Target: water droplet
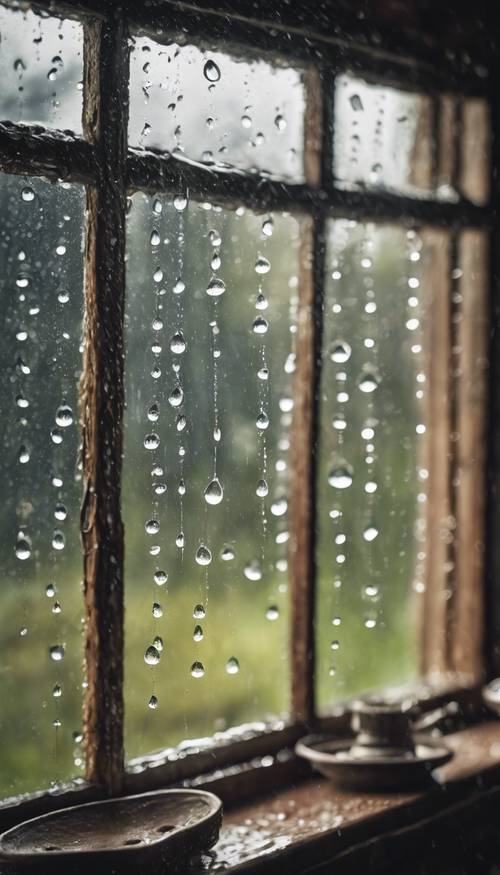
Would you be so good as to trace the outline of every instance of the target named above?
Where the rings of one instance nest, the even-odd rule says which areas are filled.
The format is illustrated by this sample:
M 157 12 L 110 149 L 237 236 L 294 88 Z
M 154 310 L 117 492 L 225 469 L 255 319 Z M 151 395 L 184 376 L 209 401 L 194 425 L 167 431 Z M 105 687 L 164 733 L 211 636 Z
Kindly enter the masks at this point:
M 163 640 L 160 636 L 156 636 L 153 641 L 153 645 L 158 651 L 160 653 L 163 651 L 164 647 Z
M 65 546 L 65 536 L 61 530 L 54 530 L 52 538 L 52 546 L 55 550 L 62 551 Z
M 59 445 L 62 443 L 64 436 L 62 430 L 59 428 L 55 427 L 50 430 L 50 436 L 52 441 L 55 445 Z
M 262 231 L 263 235 L 267 237 L 271 237 L 273 233 L 274 229 L 274 224 L 272 218 L 267 218 L 263 223 L 262 227 Z
M 176 428 L 178 432 L 183 432 L 186 427 L 187 421 L 185 416 L 181 414 L 177 416 L 176 423 Z
M 67 516 L 67 510 L 64 504 L 58 503 L 54 510 L 54 514 L 55 518 L 61 521 L 65 520 Z
M 353 110 L 356 111 L 363 111 L 364 107 L 361 99 L 358 94 L 354 94 L 350 96 L 349 101 Z
M 220 428 L 216 427 L 215 426 L 213 433 L 214 442 L 219 443 L 221 439 L 221 432 Z
M 365 366 L 358 380 L 358 385 L 361 391 L 367 394 L 372 392 L 379 386 L 380 378 L 377 371 L 369 366 Z
M 59 684 L 55 684 L 52 691 L 53 698 L 57 698 L 61 697 L 62 693 L 62 688 Z
M 176 385 L 168 397 L 169 404 L 173 407 L 179 407 L 183 403 L 184 397 L 184 393 L 182 388 L 180 385 Z
M 147 418 L 152 422 L 156 422 L 159 418 L 159 407 L 157 403 L 152 403 L 147 412 Z
M 335 340 L 330 349 L 330 357 L 333 362 L 338 363 L 344 363 L 348 361 L 351 355 L 352 351 L 350 345 L 346 342 L 342 340 Z
M 154 331 L 159 331 L 163 329 L 163 324 L 164 326 L 163 320 L 160 318 L 154 318 L 152 322 L 152 327 Z
M 196 604 L 193 610 L 193 618 L 196 619 L 202 619 L 204 618 L 206 613 L 205 608 L 200 604 Z
M 210 281 L 207 287 L 206 291 L 208 295 L 214 297 L 218 297 L 223 294 L 226 290 L 226 286 L 222 279 L 214 275 Z
M 160 441 L 158 434 L 154 433 L 150 433 L 145 436 L 143 443 L 146 449 L 151 450 L 155 450 L 159 447 Z
M 363 624 L 366 629 L 373 629 L 376 627 L 377 621 L 375 617 L 371 616 L 366 616 Z
M 257 374 L 259 379 L 263 381 L 267 381 L 269 376 L 269 370 L 267 367 L 263 367 L 259 369 Z
M 22 536 L 18 538 L 15 548 L 15 554 L 17 558 L 23 561 L 27 560 L 31 555 L 31 543 L 30 539 L 26 536 Z
M 168 575 L 164 570 L 158 569 L 154 574 L 154 582 L 159 586 L 165 585 L 168 579 Z
M 277 606 L 273 605 L 267 608 L 266 613 L 266 619 L 270 621 L 276 621 L 279 617 L 279 610 Z
M 172 337 L 170 341 L 170 351 L 177 355 L 183 354 L 186 348 L 186 343 L 182 332 L 176 332 Z
M 198 564 L 202 566 L 207 566 L 211 563 L 212 559 L 212 555 L 210 550 L 205 544 L 200 544 L 197 550 L 195 555 L 195 559 Z
M 252 124 L 252 119 L 247 115 L 243 115 L 241 118 L 241 123 L 244 128 L 250 128 Z
M 363 592 L 366 597 L 374 599 L 378 596 L 379 591 L 377 586 L 372 584 L 367 584 L 364 588 Z
M 370 524 L 363 532 L 363 537 L 368 543 L 376 539 L 379 533 L 378 529 L 374 526 Z
M 160 245 L 161 241 L 160 235 L 159 234 L 157 230 L 152 230 L 150 238 L 150 242 L 153 247 L 156 247 Z
M 338 489 L 345 489 L 351 486 L 353 478 L 353 470 L 351 466 L 344 462 L 339 461 L 334 464 L 328 475 L 328 481 L 331 486 Z
M 256 425 L 259 430 L 266 430 L 269 426 L 269 419 L 265 411 L 261 410 L 256 420 Z
M 160 619 L 163 615 L 163 609 L 159 603 L 158 602 L 154 602 L 152 606 L 152 616 L 156 619 Z
M 18 461 L 22 464 L 26 464 L 30 459 L 30 453 L 25 445 L 21 445 L 18 454 Z
M 152 378 L 156 380 L 160 377 L 162 372 L 160 367 L 156 362 L 151 369 L 151 374 Z
M 266 480 L 262 479 L 257 482 L 256 492 L 257 496 L 262 498 L 268 496 L 268 485 Z
M 24 187 L 21 192 L 22 201 L 29 202 L 33 201 L 35 197 L 35 193 L 33 189 L 30 187 Z
M 60 614 L 62 610 L 61 605 L 59 601 L 55 601 L 51 609 L 53 614 Z
M 65 649 L 64 645 L 59 644 L 51 646 L 49 651 L 51 659 L 54 661 L 61 661 L 64 657 L 65 653 Z
M 226 672 L 231 675 L 238 673 L 240 668 L 238 659 L 234 656 L 229 658 L 226 664 Z
M 196 643 L 202 640 L 204 636 L 203 630 L 201 626 L 200 625 L 196 625 L 193 631 L 193 639 Z
M 180 279 L 178 279 L 175 283 L 173 287 L 173 293 L 177 295 L 181 294 L 184 292 L 185 288 L 185 283 Z
M 281 498 L 274 501 L 271 506 L 271 512 L 274 516 L 279 517 L 285 515 L 287 511 L 288 507 L 287 501 L 285 498 Z
M 276 127 L 279 131 L 282 131 L 286 129 L 287 124 L 285 119 L 282 115 L 278 114 L 275 118 L 274 123 Z
M 191 667 L 191 674 L 193 678 L 202 678 L 205 673 L 205 669 L 202 663 L 196 660 Z
M 185 537 L 184 532 L 180 531 L 177 536 L 175 540 L 176 546 L 180 549 L 184 549 L 185 545 Z
M 152 535 L 157 534 L 160 530 L 160 522 L 156 519 L 149 519 L 145 524 L 145 530 L 147 534 Z
M 207 504 L 212 505 L 219 505 L 223 498 L 223 489 L 219 480 L 216 476 L 207 486 L 204 492 L 204 497 Z
M 49 583 L 46 587 L 45 593 L 46 592 L 46 597 L 50 598 L 54 597 L 56 590 L 55 586 L 53 583 Z
M 232 547 L 226 545 L 221 552 L 220 556 L 223 561 L 232 561 L 235 557 L 235 553 Z
M 160 654 L 158 650 L 153 644 L 147 647 L 144 655 L 144 659 L 147 665 L 157 665 L 160 660 Z
M 156 710 L 158 707 L 158 701 L 157 697 L 153 694 L 152 694 L 148 702 L 148 708 L 152 710 Z
M 333 428 L 339 431 L 345 430 L 347 424 L 345 418 L 344 414 L 338 413 L 334 415 L 332 422 Z
M 183 195 L 176 195 L 173 200 L 173 204 L 176 210 L 180 212 L 184 211 L 186 209 L 188 202 L 188 198 Z
M 267 298 L 261 293 L 259 293 L 255 303 L 255 308 L 259 310 L 266 310 L 269 306 Z
M 255 271 L 259 274 L 266 274 L 270 271 L 271 265 L 268 259 L 263 256 L 258 255 L 255 265 Z
M 261 316 L 259 316 L 254 319 L 252 326 L 252 329 L 254 333 L 262 335 L 267 333 L 268 329 L 268 323 L 266 319 Z
M 262 578 L 262 571 L 258 560 L 255 559 L 247 563 L 244 569 L 244 574 L 247 579 L 251 581 L 260 581 Z
M 213 83 L 219 81 L 221 77 L 221 73 L 219 68 L 215 62 L 210 59 L 205 64 L 203 69 L 203 73 L 205 77 L 209 82 Z
M 294 404 L 294 400 L 290 397 L 282 397 L 279 401 L 279 407 L 282 413 L 289 413 L 293 410 Z
M 22 409 L 25 409 L 29 407 L 29 401 L 24 395 L 20 394 L 18 394 L 15 398 L 16 405 Z

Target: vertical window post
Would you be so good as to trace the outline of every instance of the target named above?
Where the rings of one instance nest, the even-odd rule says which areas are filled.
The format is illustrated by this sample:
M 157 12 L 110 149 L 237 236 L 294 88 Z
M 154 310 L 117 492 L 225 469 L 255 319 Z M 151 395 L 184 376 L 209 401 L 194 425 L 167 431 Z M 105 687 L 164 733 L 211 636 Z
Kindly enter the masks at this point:
M 123 779 L 123 571 L 124 549 L 120 502 L 124 394 L 123 383 L 123 337 L 127 130 L 128 108 L 128 51 L 126 23 L 118 10 L 102 22 L 90 22 L 85 28 L 85 87 L 83 121 L 85 136 L 97 146 L 99 157 L 98 185 L 87 189 L 87 217 L 85 267 L 85 343 L 81 398 L 83 438 L 84 493 L 81 520 L 84 556 L 86 690 L 84 702 L 84 724 L 86 743 L 86 778 L 101 786 L 107 794 L 119 793 Z

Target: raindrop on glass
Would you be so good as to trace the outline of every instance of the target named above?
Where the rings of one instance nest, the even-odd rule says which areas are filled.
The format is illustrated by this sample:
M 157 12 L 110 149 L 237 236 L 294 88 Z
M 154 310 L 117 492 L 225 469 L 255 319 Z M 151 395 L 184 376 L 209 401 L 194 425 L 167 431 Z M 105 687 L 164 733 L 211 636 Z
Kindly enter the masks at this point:
M 239 663 L 236 657 L 230 657 L 226 664 L 226 672 L 231 675 L 238 673 L 240 668 Z
M 212 559 L 212 555 L 210 550 L 205 544 L 200 544 L 197 550 L 195 555 L 195 559 L 198 564 L 202 566 L 207 566 L 211 563 Z
M 216 476 L 207 486 L 204 492 L 204 497 L 207 504 L 212 505 L 219 505 L 223 498 L 223 489 L 219 480 Z
M 144 659 L 146 664 L 154 666 L 158 664 L 160 660 L 160 654 L 158 650 L 154 645 L 150 645 L 146 650 L 144 655 Z

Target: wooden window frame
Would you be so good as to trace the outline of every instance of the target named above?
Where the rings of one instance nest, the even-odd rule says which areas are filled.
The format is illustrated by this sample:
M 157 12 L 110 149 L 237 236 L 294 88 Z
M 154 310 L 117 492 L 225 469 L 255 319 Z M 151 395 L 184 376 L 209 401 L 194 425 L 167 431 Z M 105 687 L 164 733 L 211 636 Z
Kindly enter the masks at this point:
M 0 123 L 0 171 L 85 183 L 87 190 L 85 265 L 85 346 L 81 395 L 84 448 L 84 490 L 81 519 L 84 560 L 87 686 L 84 698 L 86 778 L 77 789 L 37 794 L 0 804 L 0 825 L 9 825 L 24 817 L 80 801 L 178 782 L 289 748 L 306 728 L 345 729 L 349 707 L 338 707 L 329 719 L 316 715 L 314 689 L 314 646 L 316 490 L 316 447 L 322 331 L 325 222 L 331 216 L 454 229 L 496 229 L 494 209 L 499 183 L 495 181 L 490 203 L 482 208 L 462 198 L 453 203 L 371 191 L 346 191 L 336 186 L 333 174 L 333 109 L 335 76 L 351 69 L 369 80 L 406 89 L 422 89 L 436 98 L 440 90 L 488 99 L 492 108 L 493 145 L 497 142 L 497 114 L 493 109 L 489 79 L 478 78 L 469 67 L 406 37 L 395 46 L 381 42 L 376 32 L 360 31 L 357 19 L 342 12 L 340 37 L 305 31 L 304 25 L 270 27 L 242 15 L 228 17 L 227 2 L 204 12 L 173 0 L 141 8 L 131 0 L 119 4 L 82 1 L 34 3 L 54 15 L 79 17 L 84 27 L 83 137 L 72 137 L 31 125 Z M 290 723 L 250 738 L 233 739 L 207 751 L 196 750 L 151 768 L 147 756 L 130 771 L 125 770 L 123 736 L 123 688 L 124 542 L 120 503 L 124 393 L 123 374 L 125 274 L 125 218 L 127 193 L 136 190 L 171 193 L 188 189 L 191 197 L 215 198 L 223 204 L 241 203 L 258 211 L 287 209 L 305 216 L 301 255 L 302 273 L 300 285 L 295 396 L 299 401 L 292 437 L 291 531 L 292 679 Z M 203 169 L 171 155 L 138 154 L 127 147 L 129 33 L 148 32 L 157 40 L 159 29 L 174 39 L 177 32 L 243 53 L 246 48 L 306 65 L 305 184 L 276 183 L 260 176 Z M 428 708 L 454 695 L 477 714 L 477 690 L 487 668 L 483 585 L 472 589 L 464 583 L 464 603 L 451 626 L 443 613 L 438 632 L 457 641 L 466 636 L 472 610 L 475 624 L 473 639 L 474 670 L 465 680 L 453 674 L 442 691 L 423 686 L 420 694 Z M 273 770 L 254 763 L 255 783 L 265 786 L 264 774 L 282 775 L 284 781 L 301 768 L 287 756 L 275 759 Z M 206 781 L 230 797 L 234 783 L 232 776 Z M 433 643 L 424 639 L 423 668 L 433 666 Z M 436 596 L 431 587 L 425 598 L 427 610 Z M 489 265 L 493 275 L 498 270 L 493 253 Z

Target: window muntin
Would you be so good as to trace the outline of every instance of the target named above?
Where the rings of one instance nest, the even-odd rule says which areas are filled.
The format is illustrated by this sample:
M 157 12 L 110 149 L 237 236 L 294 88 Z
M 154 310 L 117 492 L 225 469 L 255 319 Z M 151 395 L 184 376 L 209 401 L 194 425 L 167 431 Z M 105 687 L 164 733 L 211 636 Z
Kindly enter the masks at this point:
M 290 434 L 293 402 L 291 394 L 299 264 L 300 221 L 288 214 L 255 214 L 243 208 L 231 210 L 177 196 L 149 196 L 134 194 L 128 220 L 125 459 L 124 478 L 124 515 L 126 530 L 126 697 L 127 753 L 133 756 L 187 737 L 205 736 L 237 724 L 279 716 L 289 710 L 287 515 Z M 144 653 L 159 635 L 164 646 L 158 665 L 146 664 Z M 200 566 L 200 547 L 210 550 L 211 563 Z M 160 530 L 151 536 L 144 529 L 150 519 L 157 522 Z M 210 482 L 223 489 L 222 501 L 216 491 L 204 498 Z M 148 700 L 155 695 L 159 708 L 148 715 Z M 177 702 L 175 711 L 166 703 Z
M 83 57 L 83 29 L 80 22 L 41 15 L 29 10 L 15 10 L 0 4 L 0 30 L 2 50 L 0 54 L 0 74 L 2 82 L 0 97 L 0 119 L 26 123 L 34 123 L 81 133 Z
M 4 416 L 0 480 L 2 499 L 2 537 L 0 547 L 0 592 L 2 671 L 0 676 L 2 752 L 1 796 L 7 796 L 36 789 L 82 773 L 83 759 L 81 744 L 82 657 L 81 618 L 83 614 L 79 528 L 81 472 L 78 466 L 78 380 L 81 369 L 83 189 L 66 183 L 52 185 L 41 179 L 0 174 L 2 217 L 0 236 L 0 293 L 2 304 L 2 327 L 0 401 Z
M 160 44 L 146 37 L 135 37 L 131 57 L 129 141 L 132 147 L 165 151 L 221 169 L 236 168 L 298 182 L 304 181 L 304 130 L 305 88 L 302 71 L 284 66 L 272 65 L 266 61 L 238 58 L 222 52 L 205 50 L 192 45 Z

